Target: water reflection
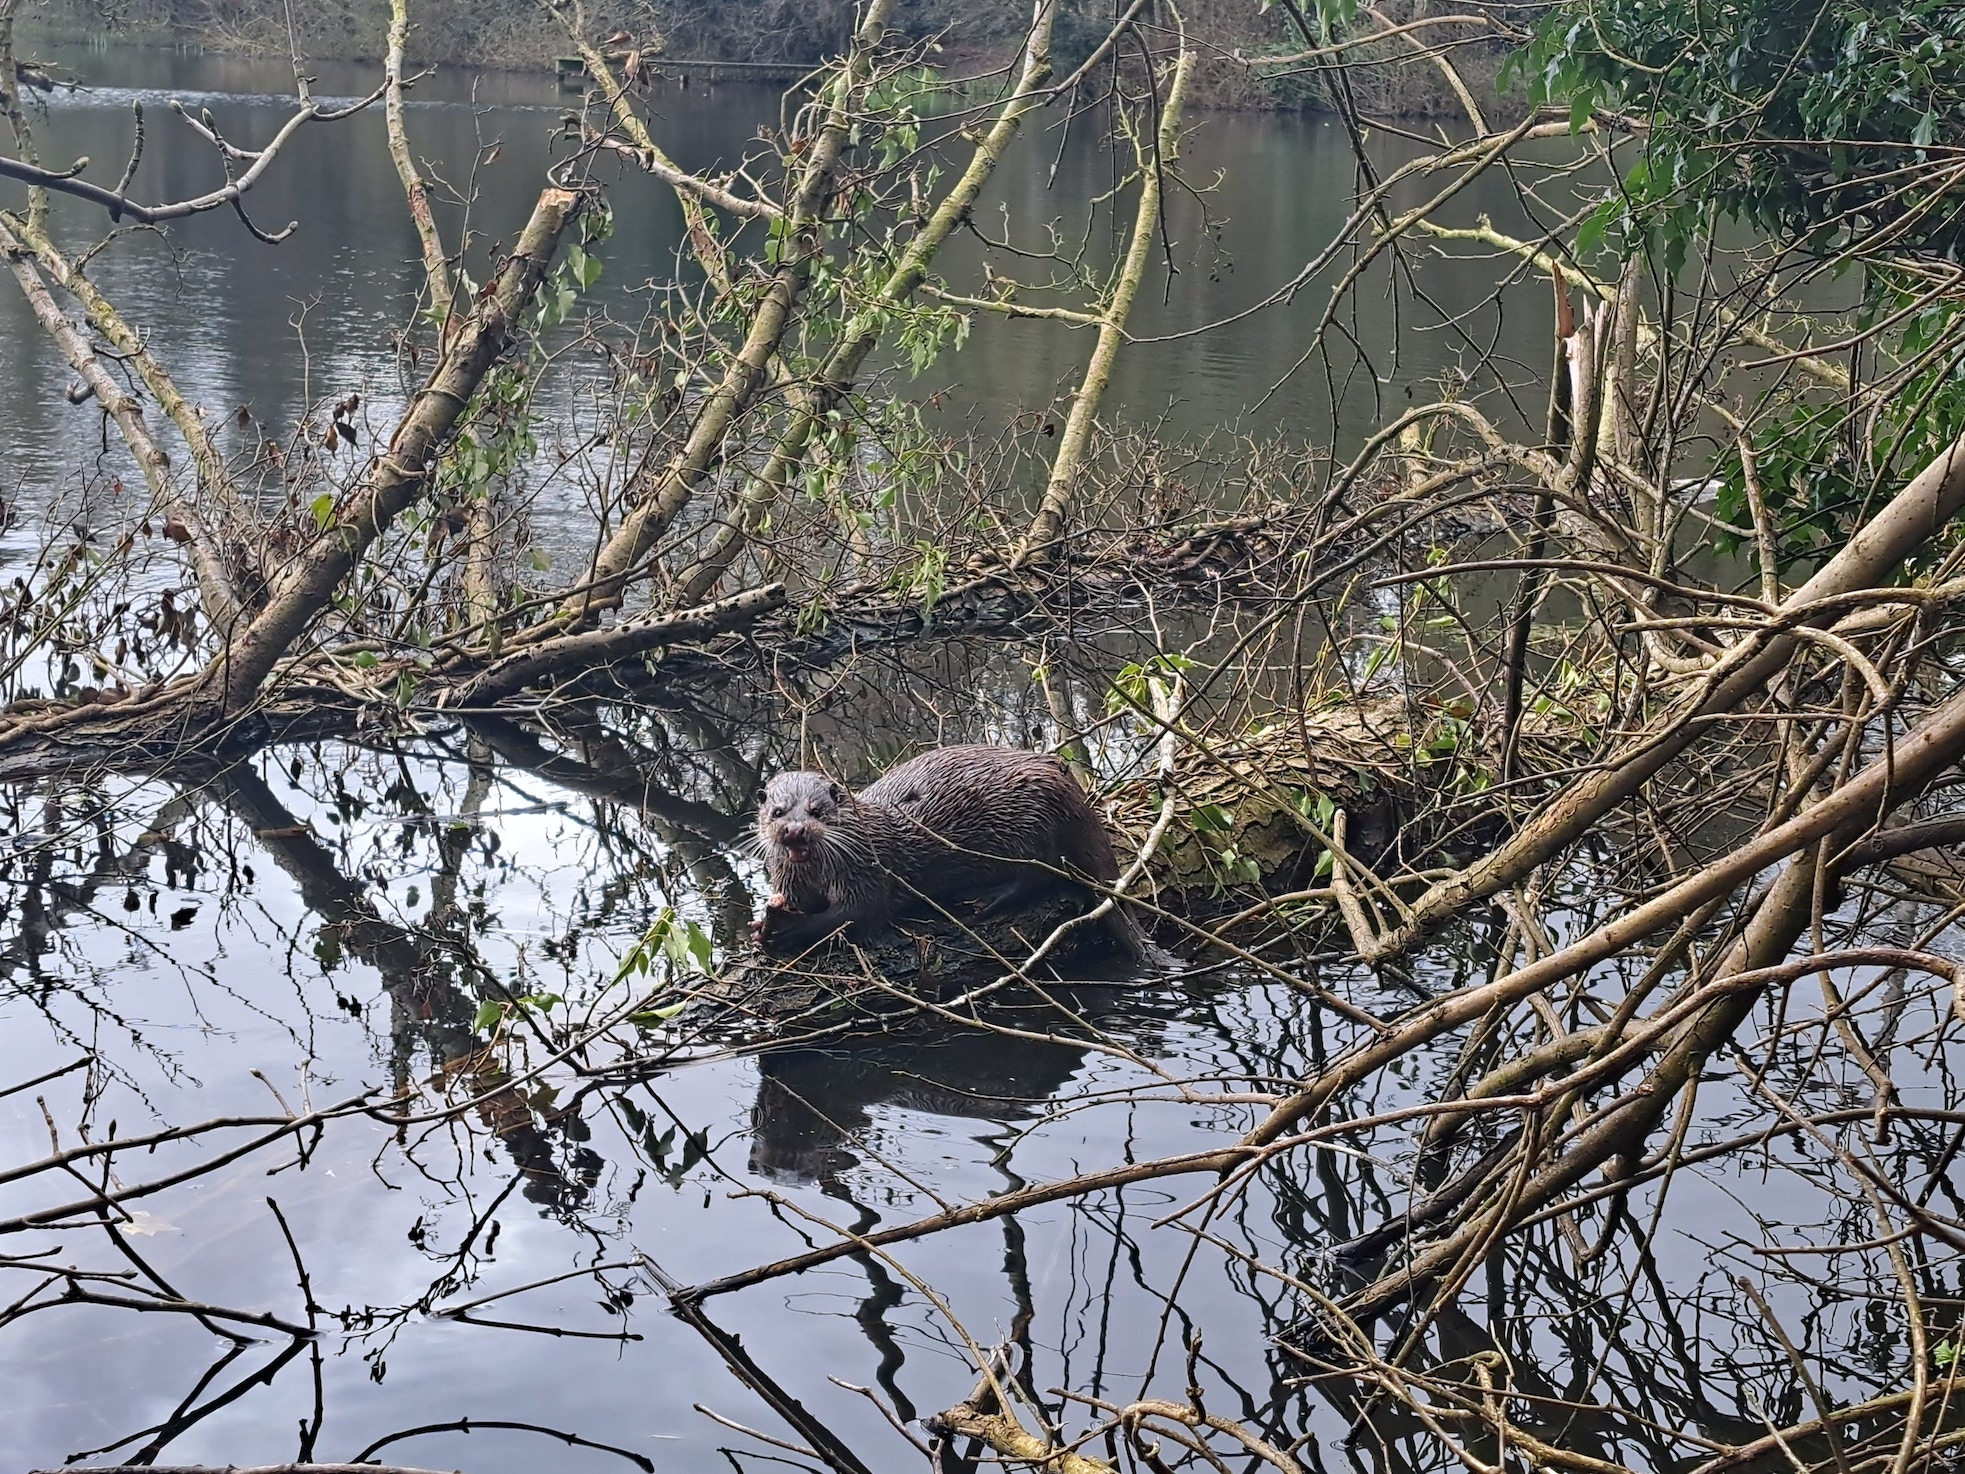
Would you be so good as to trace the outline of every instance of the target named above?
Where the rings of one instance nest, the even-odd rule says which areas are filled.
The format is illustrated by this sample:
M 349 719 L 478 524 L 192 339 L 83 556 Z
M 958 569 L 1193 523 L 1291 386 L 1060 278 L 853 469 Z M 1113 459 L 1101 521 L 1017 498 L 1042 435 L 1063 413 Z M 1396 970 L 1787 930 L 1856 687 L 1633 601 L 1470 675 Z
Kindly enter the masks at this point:
M 341 873 L 329 851 L 280 799 L 260 774 L 237 766 L 210 776 L 206 791 L 251 831 L 321 924 L 316 940 L 317 954 L 353 956 L 378 973 L 387 1001 L 391 1089 L 410 1094 L 418 1067 L 430 1069 L 439 1092 L 473 1098 L 479 1120 L 522 1175 L 527 1200 L 570 1211 L 584 1205 L 601 1163 L 581 1142 L 587 1134 L 576 1110 L 535 1112 L 509 1085 L 475 1020 L 483 1003 L 504 999 L 506 991 L 472 944 L 470 916 L 457 895 L 463 863 L 480 836 L 481 811 L 491 786 L 491 768 L 474 762 L 458 816 L 443 825 L 435 841 L 435 867 L 429 878 L 431 908 L 420 925 L 412 928 L 383 918 L 363 888 Z M 337 995 L 343 1006 L 359 1012 L 363 1004 Z
M 1032 1120 L 1084 1064 L 1084 1050 L 1068 1044 L 979 1031 L 957 1031 L 931 1023 L 907 1028 L 905 1038 L 894 1043 L 861 1040 L 829 1049 L 799 1049 L 773 1053 L 760 1061 L 757 1100 L 752 1115 L 751 1169 L 774 1180 L 838 1190 L 845 1175 L 863 1163 L 849 1144 L 861 1143 L 877 1151 L 878 1134 L 868 1135 L 876 1107 L 893 1106 L 917 1115 L 1003 1124 Z
M 582 1031 L 620 1001 L 614 964 L 663 905 L 721 927 L 754 904 L 754 878 L 731 840 L 743 826 L 749 776 L 797 751 L 800 737 L 641 710 L 540 727 L 472 724 L 404 753 L 323 745 L 163 779 L 63 783 L 7 792 L 0 1051 L 0 1104 L 0 1173 L 73 1149 L 75 1170 L 1 1179 L 0 1459 L 26 1469 L 92 1449 L 219 1464 L 362 1453 L 483 1470 L 610 1466 L 622 1455 L 692 1469 L 760 1443 L 696 1413 L 695 1406 L 869 1471 L 925 1466 L 860 1386 L 906 1424 L 970 1397 L 977 1371 L 952 1317 L 1065 1428 L 1084 1413 L 1052 1388 L 1120 1402 L 1203 1383 L 1210 1402 L 1319 1470 L 1364 1466 L 1405 1474 L 1448 1466 L 1435 1432 L 1329 1369 L 1304 1297 L 1277 1272 L 1327 1285 L 1333 1247 L 1372 1233 L 1393 1253 L 1414 1160 L 1410 1138 L 1389 1127 L 1352 1150 L 1291 1153 L 1218 1207 L 1200 1237 L 1165 1220 L 1210 1185 L 1193 1176 L 1122 1186 L 834 1262 L 670 1317 L 665 1291 L 1087 1169 L 1217 1145 L 1252 1120 L 1255 1098 L 1345 1047 L 1357 1025 L 1256 978 L 1219 971 L 1153 987 L 1027 999 L 976 1029 L 892 1020 L 884 1036 L 691 1064 L 666 1054 L 661 1030 Z M 1392 1316 L 1382 1345 L 1416 1335 L 1407 1374 L 1465 1385 L 1477 1358 L 1499 1352 L 1521 1428 L 1561 1449 L 1647 1468 L 1686 1469 L 1685 1428 L 1725 1442 L 1761 1437 L 1758 1416 L 1805 1416 L 1806 1390 L 1733 1281 L 1759 1244 L 1868 1237 L 1814 1155 L 1775 1139 L 1751 1193 L 1693 1168 L 1673 1184 L 1666 1224 L 1648 1192 L 1517 1239 L 1479 1266 L 1458 1309 L 1422 1328 Z M 1876 1314 L 1895 1290 L 1886 1274 L 1860 1296 L 1813 1285 L 1799 1262 L 1770 1292 L 1840 1398 L 1901 1386 L 1907 1347 Z M 1326 966 L 1317 982 L 1374 1011 L 1484 976 L 1495 939 L 1474 932 L 1444 942 L 1408 982 Z M 1949 1203 L 1954 1119 L 1909 1116 L 1873 1152 L 1890 1179 Z M 1435 1094 L 1458 1064 L 1458 1040 L 1350 1108 L 1367 1115 Z M 104 1157 L 105 1143 L 205 1121 L 281 1122 L 289 1111 L 331 1113 L 222 1163 L 267 1126 L 223 1126 Z M 1749 1099 L 1715 1080 L 1685 1150 L 1763 1126 Z M 1918 1265 L 1928 1305 L 1957 1304 L 1956 1265 Z M 52 1233 L 31 1220 L 109 1188 L 119 1208 L 69 1213 Z M 485 1005 L 549 995 L 558 1001 L 486 1023 Z

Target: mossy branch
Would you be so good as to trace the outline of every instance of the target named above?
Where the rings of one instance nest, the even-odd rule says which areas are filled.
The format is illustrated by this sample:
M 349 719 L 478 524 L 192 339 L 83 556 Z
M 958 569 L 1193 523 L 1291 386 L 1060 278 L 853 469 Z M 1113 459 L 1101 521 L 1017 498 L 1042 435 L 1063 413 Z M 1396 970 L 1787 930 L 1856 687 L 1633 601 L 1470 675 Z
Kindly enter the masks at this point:
M 1093 429 L 1121 347 L 1126 337 L 1126 325 L 1150 260 L 1153 242 L 1161 223 L 1161 202 L 1165 175 L 1177 160 L 1180 123 L 1195 60 L 1182 28 L 1179 54 L 1151 148 L 1137 147 L 1140 192 L 1128 248 L 1100 314 L 1098 338 L 1073 401 L 1039 508 L 1011 561 L 1016 564 L 1049 558 L 1062 535 Z

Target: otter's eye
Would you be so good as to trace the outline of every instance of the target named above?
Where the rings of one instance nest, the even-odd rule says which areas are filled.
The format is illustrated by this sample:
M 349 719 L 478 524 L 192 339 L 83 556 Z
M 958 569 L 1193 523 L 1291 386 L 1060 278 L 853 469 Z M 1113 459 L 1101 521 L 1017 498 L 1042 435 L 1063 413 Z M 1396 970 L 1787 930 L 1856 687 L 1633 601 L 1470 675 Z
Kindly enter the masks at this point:
M 785 806 L 780 805 L 772 808 L 770 816 L 775 819 L 784 817 L 788 811 Z

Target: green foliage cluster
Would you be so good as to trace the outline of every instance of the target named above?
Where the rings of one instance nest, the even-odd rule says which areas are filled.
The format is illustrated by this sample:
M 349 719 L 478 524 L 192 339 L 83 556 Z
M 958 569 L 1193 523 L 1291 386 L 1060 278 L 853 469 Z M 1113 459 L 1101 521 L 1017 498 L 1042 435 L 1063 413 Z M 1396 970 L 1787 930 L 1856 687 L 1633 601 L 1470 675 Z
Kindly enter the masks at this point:
M 1616 221 L 1661 240 L 1673 270 L 1716 212 L 1818 253 L 1881 248 L 1900 254 L 1955 260 L 1964 226 L 1955 172 L 1934 165 L 1956 154 L 1948 136 L 1965 102 L 1965 7 L 1947 0 L 1594 0 L 1553 6 L 1511 68 L 1537 102 L 1566 105 L 1579 125 L 1597 109 L 1616 110 L 1646 126 L 1640 156 L 1601 223 Z
M 1965 434 L 1965 329 L 1956 303 L 1932 302 L 1913 307 L 1906 292 L 1890 292 L 1863 316 L 1906 311 L 1907 321 L 1888 338 L 1889 357 L 1899 364 L 1894 391 L 1881 396 L 1871 414 L 1852 415 L 1846 403 L 1801 400 L 1757 436 L 1761 489 L 1775 517 L 1781 564 L 1787 566 L 1833 551 L 1874 508 L 1874 503 Z M 1726 522 L 1742 526 L 1750 516 L 1743 466 L 1735 457 L 1721 463 L 1714 511 Z
M 1647 250 L 1669 276 L 1712 247 L 1723 223 L 1745 226 L 1792 259 L 1859 273 L 1861 307 L 1851 327 L 1874 331 L 1860 367 L 1868 408 L 1802 395 L 1756 432 L 1763 489 L 1776 516 L 1783 563 L 1806 559 L 1840 544 L 1878 496 L 1931 459 L 1965 430 L 1965 326 L 1956 303 L 1931 289 L 1935 274 L 1955 267 L 1965 243 L 1965 201 L 1953 132 L 1965 103 L 1965 6 L 1942 0 L 1566 0 L 1550 9 L 1510 70 L 1533 102 L 1566 106 L 1576 126 L 1602 111 L 1618 113 L 1640 128 L 1616 188 L 1578 227 L 1575 245 L 1585 258 L 1607 242 L 1623 253 Z M 1749 518 L 1744 469 L 1735 457 L 1716 463 L 1717 513 L 1737 526 Z

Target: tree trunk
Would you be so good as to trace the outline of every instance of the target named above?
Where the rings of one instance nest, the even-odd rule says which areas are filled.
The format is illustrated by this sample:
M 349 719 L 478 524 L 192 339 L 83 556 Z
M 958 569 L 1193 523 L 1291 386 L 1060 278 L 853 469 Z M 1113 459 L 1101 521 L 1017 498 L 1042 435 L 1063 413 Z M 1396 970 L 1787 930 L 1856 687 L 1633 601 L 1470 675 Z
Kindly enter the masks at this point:
M 600 611 L 618 606 L 632 572 L 688 504 L 723 446 L 726 436 L 750 407 L 787 332 L 810 269 L 824 246 L 823 208 L 831 194 L 841 157 L 852 132 L 852 106 L 871 80 L 872 54 L 884 38 L 887 21 L 898 0 L 872 0 L 842 72 L 834 82 L 827 121 L 817 136 L 791 206 L 777 223 L 781 258 L 754 313 L 744 343 L 696 417 L 682 450 L 669 462 L 643 500 L 597 555 L 580 591 L 561 603 L 558 619 L 561 626 L 583 626 Z
M 1153 147 L 1137 149 L 1141 188 L 1130 245 L 1100 317 L 1097 341 L 1072 405 L 1040 506 L 1012 562 L 1043 561 L 1054 552 L 1074 497 L 1077 479 L 1116 357 L 1126 337 L 1126 326 L 1136 294 L 1146 271 L 1155 235 L 1160 227 L 1164 175 L 1177 158 L 1181 117 L 1194 57 L 1183 44 L 1163 108 Z
M 542 192 L 509 260 L 450 336 L 436 370 L 414 400 L 384 454 L 378 457 L 347 508 L 298 560 L 259 616 L 225 649 L 203 676 L 203 687 L 231 714 L 251 706 L 280 659 L 330 603 L 340 586 L 396 517 L 426 492 L 445 443 L 485 374 L 514 344 L 520 319 L 548 272 L 561 234 L 579 211 L 582 195 L 555 187 Z
M 882 308 L 900 307 L 914 294 L 939 250 L 956 227 L 967 220 L 978 197 L 1020 129 L 1023 118 L 1041 104 L 1041 90 L 1052 71 L 1050 51 L 1058 0 L 1037 0 L 1019 82 L 991 128 L 978 143 L 966 170 L 913 240 L 877 295 L 876 306 L 855 315 L 798 404 L 792 423 L 773 448 L 771 458 L 697 564 L 685 574 L 675 601 L 679 608 L 702 601 L 763 522 L 804 457 L 813 436 L 850 391 L 882 331 Z

